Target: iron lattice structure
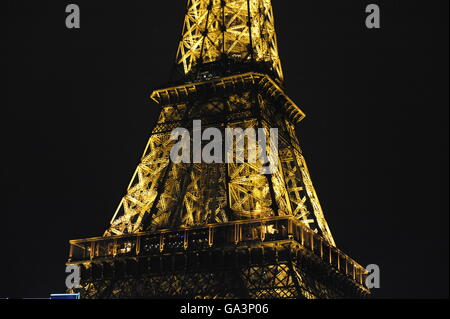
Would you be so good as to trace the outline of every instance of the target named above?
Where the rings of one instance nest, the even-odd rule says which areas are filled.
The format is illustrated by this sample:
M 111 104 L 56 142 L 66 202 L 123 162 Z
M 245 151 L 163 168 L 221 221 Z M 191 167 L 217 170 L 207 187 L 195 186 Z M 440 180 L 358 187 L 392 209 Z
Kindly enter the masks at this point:
M 237 0 L 233 1 L 213 0 L 192 0 L 188 2 L 188 7 L 184 22 L 182 36 L 177 53 L 177 63 L 182 65 L 184 73 L 187 74 L 197 67 L 209 63 L 221 60 L 225 57 L 241 62 L 255 62 L 266 67 L 266 71 L 270 71 L 276 79 L 283 80 L 283 74 L 278 49 L 273 12 L 270 0 Z
M 159 117 L 131 182 L 103 237 L 71 241 L 69 263 L 82 265 L 82 288 L 75 289 L 87 298 L 298 298 L 338 298 L 367 296 L 369 292 L 364 286 L 365 270 L 336 247 L 315 190 L 294 128 L 306 115 L 283 91 L 283 75 L 278 52 L 271 0 L 189 0 L 176 60 L 182 75 L 174 85 L 154 91 L 150 96 L 161 108 Z M 170 160 L 170 152 L 175 142 L 170 138 L 173 128 L 184 127 L 193 132 L 193 120 L 201 120 L 203 129 L 216 127 L 225 135 L 226 128 L 279 128 L 278 152 L 273 160 L 279 163 L 272 175 L 261 174 L 262 163 L 248 161 L 249 154 L 260 149 L 238 149 L 249 143 L 239 143 L 239 138 L 248 141 L 249 135 L 238 135 L 234 142 L 235 150 L 245 155 L 244 163 L 175 163 Z

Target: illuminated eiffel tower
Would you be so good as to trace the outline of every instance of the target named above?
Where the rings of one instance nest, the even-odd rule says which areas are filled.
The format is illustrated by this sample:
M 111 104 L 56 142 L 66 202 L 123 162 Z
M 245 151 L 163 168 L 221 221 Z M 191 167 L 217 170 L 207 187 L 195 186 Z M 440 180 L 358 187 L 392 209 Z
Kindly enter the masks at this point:
M 177 56 L 173 85 L 153 91 L 151 97 L 161 108 L 158 122 L 154 127 L 143 155 L 129 186 L 103 237 L 70 241 L 69 264 L 81 265 L 81 288 L 73 289 L 85 298 L 357 298 L 368 296 L 369 292 L 364 286 L 366 270 L 337 248 L 325 219 L 295 132 L 295 126 L 306 116 L 283 90 L 283 74 L 278 52 L 273 12 L 270 0 L 189 0 Z M 279 128 L 276 170 L 270 175 L 261 174 L 263 164 L 247 161 L 250 151 L 246 152 L 244 163 L 176 163 L 169 158 L 174 142 L 171 138 L 171 131 L 180 127 L 193 131 L 193 120 L 201 120 L 203 128 L 214 127 L 224 132 L 226 128 Z

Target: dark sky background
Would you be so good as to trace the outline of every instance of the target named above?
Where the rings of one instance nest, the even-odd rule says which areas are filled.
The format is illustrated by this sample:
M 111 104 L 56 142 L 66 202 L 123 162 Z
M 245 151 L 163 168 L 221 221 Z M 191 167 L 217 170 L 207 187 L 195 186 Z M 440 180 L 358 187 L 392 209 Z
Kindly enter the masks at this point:
M 312 176 L 329 224 L 339 247 L 363 265 L 375 263 L 381 267 L 381 287 L 374 295 L 381 298 L 415 298 L 448 297 L 448 247 L 449 243 L 448 170 L 448 70 L 448 0 L 420 1 L 381 0 L 361 1 L 273 0 L 280 51 L 286 80 L 286 91 L 309 116 L 300 124 L 299 135 Z M 99 1 L 73 0 L 81 9 L 81 30 L 65 29 L 65 7 L 69 1 L 8 1 L 2 6 L 7 7 L 6 59 L 2 59 L 2 70 L 7 69 L 7 98 L 1 99 L 2 129 L 2 221 L 2 243 L 0 297 L 46 297 L 51 293 L 64 292 L 65 268 L 69 239 L 99 236 L 104 232 L 116 207 L 124 193 L 145 146 L 159 108 L 148 97 L 152 90 L 168 80 L 180 34 L 186 1 Z M 381 30 L 365 29 L 365 6 L 370 3 L 380 4 L 383 24 Z

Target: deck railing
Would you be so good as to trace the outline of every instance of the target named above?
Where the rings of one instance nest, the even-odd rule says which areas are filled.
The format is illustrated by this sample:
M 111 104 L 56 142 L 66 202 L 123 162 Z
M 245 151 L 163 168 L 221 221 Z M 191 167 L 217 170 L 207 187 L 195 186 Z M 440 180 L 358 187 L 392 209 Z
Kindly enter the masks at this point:
M 294 240 L 304 248 L 332 266 L 337 271 L 351 278 L 356 282 L 363 286 L 367 272 L 362 266 L 307 227 L 299 221 L 292 217 L 283 216 L 254 220 L 247 220 L 221 224 L 208 225 L 201 228 L 188 228 L 176 230 L 165 230 L 149 233 L 140 233 L 122 236 L 100 237 L 70 241 L 70 248 L 69 263 L 79 263 L 99 259 L 120 256 L 136 257 L 164 253 L 207 249 L 213 246 L 217 248 L 254 242 L 271 242 L 287 240 Z

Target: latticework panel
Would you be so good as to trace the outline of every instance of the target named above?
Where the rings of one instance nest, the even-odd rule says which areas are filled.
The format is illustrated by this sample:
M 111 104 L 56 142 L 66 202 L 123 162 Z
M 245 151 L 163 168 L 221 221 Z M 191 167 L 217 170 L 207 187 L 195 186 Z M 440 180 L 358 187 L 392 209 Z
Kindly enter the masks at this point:
M 189 0 L 183 28 L 182 37 L 177 54 L 177 63 L 183 65 L 184 73 L 188 73 L 197 65 L 216 61 L 225 57 L 246 63 L 250 61 L 268 64 L 279 80 L 283 80 L 283 75 L 278 50 L 271 0 Z
M 158 188 L 163 181 L 163 177 L 170 163 L 170 149 L 173 144 L 168 134 L 151 135 L 147 148 L 127 190 L 127 195 L 124 196 L 111 222 L 111 226 L 105 235 L 119 235 L 125 233 L 133 233 L 141 230 L 142 219 L 149 211 L 153 205 L 158 193 Z
M 116 280 L 92 281 L 79 290 L 83 298 L 90 299 L 115 299 L 138 298 L 186 298 L 193 299 L 197 298 L 220 299 L 236 298 L 236 291 L 239 291 L 239 287 L 236 287 L 237 277 L 223 271 L 203 273 L 181 273 L 166 275 L 144 276 L 137 278 L 132 278 Z
M 119 278 L 112 279 L 86 280 L 81 288 L 74 290 L 81 293 L 82 298 L 90 299 L 137 298 L 165 298 L 230 299 L 240 298 L 263 299 L 316 299 L 357 298 L 364 297 L 364 292 L 354 287 L 350 288 L 348 283 L 342 282 L 324 273 L 315 272 L 308 263 L 303 264 L 299 261 L 271 264 L 204 271 L 183 271 L 165 274 L 155 274 L 129 275 Z

